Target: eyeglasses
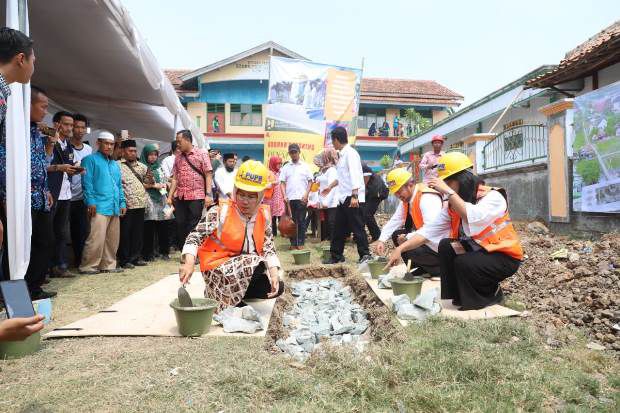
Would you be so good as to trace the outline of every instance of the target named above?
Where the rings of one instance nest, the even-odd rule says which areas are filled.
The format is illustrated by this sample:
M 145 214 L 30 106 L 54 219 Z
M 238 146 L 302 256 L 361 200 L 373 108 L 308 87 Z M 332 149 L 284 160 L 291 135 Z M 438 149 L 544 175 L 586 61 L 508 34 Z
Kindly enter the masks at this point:
M 258 200 L 258 194 L 254 193 L 247 193 L 249 194 L 237 192 L 236 194 L 236 198 L 240 200 L 243 200 L 247 202 L 253 202 Z

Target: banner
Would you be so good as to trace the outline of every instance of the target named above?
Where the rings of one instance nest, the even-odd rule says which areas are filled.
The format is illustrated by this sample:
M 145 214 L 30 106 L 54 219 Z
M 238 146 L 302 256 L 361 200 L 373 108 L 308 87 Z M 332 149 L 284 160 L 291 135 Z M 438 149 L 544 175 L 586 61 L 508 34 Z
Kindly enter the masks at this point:
M 288 145 L 292 143 L 300 144 L 302 160 L 312 165 L 312 158 L 323 150 L 324 146 L 331 146 L 330 132 L 337 126 L 346 127 L 349 137 L 349 143 L 353 144 L 355 139 L 361 79 L 361 70 L 327 65 L 292 59 L 272 56 L 270 60 L 270 71 L 268 105 L 266 113 L 264 155 L 265 163 L 273 154 L 288 160 Z
M 573 211 L 616 213 L 620 213 L 620 81 L 575 98 L 574 105 L 575 111 L 574 115 L 572 148 L 573 152 Z

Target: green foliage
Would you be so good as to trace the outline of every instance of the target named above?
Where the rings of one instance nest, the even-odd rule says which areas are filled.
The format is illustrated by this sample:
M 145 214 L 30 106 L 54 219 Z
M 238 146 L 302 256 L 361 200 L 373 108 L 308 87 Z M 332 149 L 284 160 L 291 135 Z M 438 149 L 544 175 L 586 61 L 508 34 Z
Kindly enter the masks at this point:
M 392 157 L 387 154 L 385 154 L 380 160 L 380 164 L 384 169 L 388 168 L 392 165 L 393 161 Z
M 616 128 L 620 122 L 620 115 L 615 114 L 610 112 L 606 117 L 607 125 L 605 129 L 605 131 L 606 135 L 612 137 L 616 135 Z
M 586 142 L 585 138 L 585 134 L 583 130 L 578 130 L 580 131 L 576 132 L 573 144 L 573 149 L 576 153 L 577 152 L 584 146 Z
M 412 132 L 414 135 L 427 129 L 432 126 L 432 121 L 427 118 L 425 118 L 413 108 L 409 108 L 405 110 L 404 119 L 412 125 Z
M 595 158 L 590 160 L 581 160 L 577 162 L 576 168 L 577 172 L 582 178 L 585 185 L 591 185 L 598 182 L 600 177 L 601 172 L 599 163 Z

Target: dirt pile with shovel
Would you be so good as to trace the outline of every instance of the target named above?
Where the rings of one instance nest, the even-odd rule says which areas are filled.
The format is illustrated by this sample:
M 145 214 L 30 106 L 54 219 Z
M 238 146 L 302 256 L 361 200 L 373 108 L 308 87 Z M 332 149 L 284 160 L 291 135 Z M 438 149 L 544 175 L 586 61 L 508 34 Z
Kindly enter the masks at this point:
M 614 233 L 607 234 L 596 240 L 577 240 L 562 236 L 555 236 L 542 224 L 537 222 L 517 226 L 526 256 L 524 263 L 516 274 L 503 282 L 502 287 L 507 294 L 524 303 L 527 309 L 531 311 L 533 320 L 547 337 L 547 343 L 552 346 L 560 345 L 558 331 L 566 331 L 566 327 L 575 327 L 584 330 L 591 341 L 620 352 L 620 234 Z

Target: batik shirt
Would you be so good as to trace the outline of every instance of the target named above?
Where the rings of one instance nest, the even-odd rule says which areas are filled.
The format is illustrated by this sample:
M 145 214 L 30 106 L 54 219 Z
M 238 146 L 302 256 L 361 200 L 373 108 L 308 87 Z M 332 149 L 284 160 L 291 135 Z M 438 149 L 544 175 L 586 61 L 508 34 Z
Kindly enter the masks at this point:
M 47 168 L 49 165 L 48 158 L 45 151 L 45 145 L 47 138 L 40 134 L 36 124 L 31 123 L 30 130 L 31 171 L 31 209 L 38 211 L 49 211 L 50 207 L 48 200 L 48 196 L 49 191 L 47 179 Z
M 7 101 L 11 93 L 11 91 L 3 76 L 0 73 L 0 201 L 6 201 L 6 123 Z
M 123 189 L 128 210 L 129 209 L 137 209 L 146 208 L 147 202 L 147 193 L 144 184 L 153 184 L 153 179 L 152 174 L 146 166 L 140 162 L 136 161 L 130 164 L 131 166 L 138 176 L 140 176 L 141 180 L 134 174 L 128 165 L 128 161 L 122 159 L 119 163 L 121 172 Z

